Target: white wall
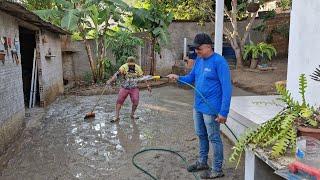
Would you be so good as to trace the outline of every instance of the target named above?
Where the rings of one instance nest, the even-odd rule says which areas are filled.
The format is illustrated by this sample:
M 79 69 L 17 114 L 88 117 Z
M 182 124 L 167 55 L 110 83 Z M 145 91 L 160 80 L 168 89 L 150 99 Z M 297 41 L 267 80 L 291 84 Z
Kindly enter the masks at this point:
M 287 80 L 288 78 L 288 88 L 292 93 L 294 98 L 299 99 L 298 78 L 301 73 L 305 73 L 307 77 L 308 81 L 308 85 L 306 97 L 308 102 L 313 105 L 320 105 L 320 82 L 313 81 L 309 76 L 320 63 L 319 52 L 320 54 L 320 19 L 319 21 L 320 13 L 320 0 L 293 0 L 291 15 L 290 34 L 289 46 L 288 69 Z

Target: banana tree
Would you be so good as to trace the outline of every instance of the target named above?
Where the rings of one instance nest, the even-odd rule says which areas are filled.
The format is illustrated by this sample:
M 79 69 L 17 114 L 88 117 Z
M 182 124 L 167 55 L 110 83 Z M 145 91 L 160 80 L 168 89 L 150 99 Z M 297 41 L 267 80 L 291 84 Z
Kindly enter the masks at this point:
M 173 13 L 165 11 L 165 4 L 157 1 L 155 0 L 151 0 L 150 3 L 149 7 L 143 8 L 132 8 L 133 17 L 132 24 L 139 28 L 143 29 L 145 31 L 149 33 L 151 44 L 151 60 L 150 75 L 154 75 L 156 68 L 155 56 L 155 52 L 160 53 L 161 48 L 160 50 L 161 45 L 167 45 L 169 42 L 169 38 L 168 27 L 172 21 L 173 17 Z
M 110 31 L 113 31 L 109 28 L 111 19 L 116 23 L 122 20 L 121 15 L 124 9 L 128 8 L 127 4 L 119 0 L 54 0 L 56 8 L 44 10 L 35 11 L 37 14 L 45 19 L 49 19 L 55 17 L 61 18 L 61 27 L 68 30 L 72 32 L 78 32 L 81 38 L 85 45 L 90 67 L 93 77 L 94 82 L 103 78 L 104 71 L 103 62 L 105 58 L 105 39 Z M 89 39 L 93 39 L 95 44 L 93 48 L 89 42 Z
M 84 20 L 84 27 L 86 34 L 86 39 L 93 39 L 95 43 L 95 55 L 97 64 L 96 67 L 96 74 L 99 79 L 103 78 L 105 69 L 104 65 L 104 61 L 106 56 L 106 40 L 113 31 L 113 30 L 109 28 L 111 24 L 110 18 L 115 22 L 123 22 L 121 14 L 121 10 L 129 7 L 120 1 L 103 1 L 104 8 L 100 8 L 96 5 L 90 6 L 90 10 L 87 17 Z M 116 6 L 121 4 L 122 9 L 120 9 Z

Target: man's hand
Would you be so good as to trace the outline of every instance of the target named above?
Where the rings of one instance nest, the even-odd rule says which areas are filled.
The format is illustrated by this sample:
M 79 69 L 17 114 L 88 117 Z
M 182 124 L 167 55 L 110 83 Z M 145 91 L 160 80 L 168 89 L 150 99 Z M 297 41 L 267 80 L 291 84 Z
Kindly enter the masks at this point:
M 227 120 L 227 118 L 220 115 L 219 114 L 215 120 L 220 123 L 224 124 Z
M 176 80 L 180 77 L 178 75 L 174 74 L 170 74 L 166 76 L 170 79 Z

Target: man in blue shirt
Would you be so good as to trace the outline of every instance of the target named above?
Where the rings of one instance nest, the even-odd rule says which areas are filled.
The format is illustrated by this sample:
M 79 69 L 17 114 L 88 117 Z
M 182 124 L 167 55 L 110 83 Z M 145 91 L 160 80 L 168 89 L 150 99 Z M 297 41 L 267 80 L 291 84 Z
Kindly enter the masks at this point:
M 207 170 L 202 173 L 200 177 L 204 179 L 209 179 L 218 178 L 224 176 L 222 169 L 223 159 L 223 144 L 220 135 L 220 123 L 225 123 L 229 112 L 232 90 L 229 66 L 223 56 L 213 52 L 212 47 L 212 41 L 209 35 L 204 33 L 198 33 L 194 39 L 194 45 L 196 48 L 197 58 L 195 59 L 195 63 L 190 73 L 184 76 L 179 76 L 175 74 L 171 74 L 167 76 L 171 79 L 175 79 L 182 83 L 185 82 L 190 84 L 194 83 L 196 90 L 195 95 L 193 115 L 195 130 L 196 135 L 199 137 L 199 159 L 193 164 L 186 169 L 190 172 L 194 172 L 202 170 Z M 213 149 L 213 161 L 211 171 L 207 163 L 209 148 L 209 141 L 212 145 Z

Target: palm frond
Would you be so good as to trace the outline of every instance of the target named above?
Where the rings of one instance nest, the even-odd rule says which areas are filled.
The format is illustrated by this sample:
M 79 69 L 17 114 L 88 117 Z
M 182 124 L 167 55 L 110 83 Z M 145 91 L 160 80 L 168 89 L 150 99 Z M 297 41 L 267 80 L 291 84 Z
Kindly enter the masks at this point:
M 312 77 L 310 78 L 316 81 L 320 81 L 320 64 L 318 69 L 317 67 L 314 72 L 313 71 L 312 75 L 309 75 Z

